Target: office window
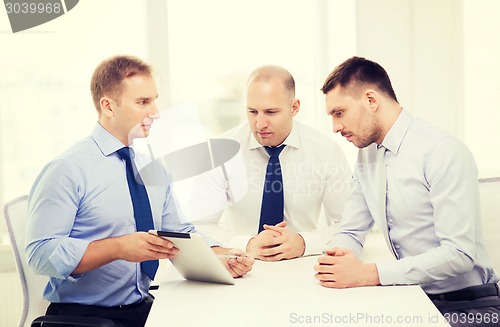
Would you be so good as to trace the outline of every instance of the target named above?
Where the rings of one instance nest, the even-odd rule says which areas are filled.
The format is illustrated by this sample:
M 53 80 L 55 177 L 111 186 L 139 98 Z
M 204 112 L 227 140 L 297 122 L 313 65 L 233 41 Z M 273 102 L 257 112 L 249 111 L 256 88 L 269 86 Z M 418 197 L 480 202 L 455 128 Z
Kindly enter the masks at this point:
M 125 53 L 147 58 L 147 36 L 145 3 L 131 0 L 89 0 L 80 2 L 73 10 L 55 20 L 26 31 L 14 34 L 10 32 L 10 27 L 5 11 L 0 10 L 0 88 L 0 200 L 1 204 L 28 192 L 36 177 L 44 165 L 79 139 L 89 134 L 97 120 L 89 88 L 90 79 L 94 68 L 104 58 L 119 53 Z M 0 241 L 4 226 L 0 223 Z
M 285 0 L 268 1 L 264 0 L 248 1 L 215 0 L 211 1 L 188 1 L 168 1 L 168 31 L 170 66 L 171 103 L 181 103 L 185 101 L 196 101 L 199 114 L 210 135 L 217 135 L 245 120 L 245 109 L 244 96 L 246 80 L 253 69 L 263 64 L 276 64 L 286 68 L 296 77 L 297 95 L 302 101 L 302 108 L 297 118 L 313 124 L 318 104 L 315 99 L 319 91 L 319 82 L 315 74 L 316 69 L 315 16 L 316 1 Z

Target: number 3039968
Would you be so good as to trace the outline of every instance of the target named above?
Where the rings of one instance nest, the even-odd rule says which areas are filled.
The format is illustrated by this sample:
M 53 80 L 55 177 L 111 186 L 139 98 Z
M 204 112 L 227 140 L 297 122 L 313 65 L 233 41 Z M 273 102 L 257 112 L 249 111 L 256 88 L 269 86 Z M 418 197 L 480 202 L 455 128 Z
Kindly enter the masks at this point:
M 60 3 L 51 3 L 29 2 L 24 2 L 22 3 L 5 3 L 5 7 L 8 14 L 14 13 L 15 14 L 38 14 L 45 13 L 49 14 L 54 13 L 59 14 L 63 9 Z
M 450 312 L 443 315 L 447 322 L 455 324 L 461 323 L 463 324 L 467 323 L 471 324 L 475 323 L 496 324 L 500 321 L 500 317 L 498 313 L 472 313 L 454 312 Z

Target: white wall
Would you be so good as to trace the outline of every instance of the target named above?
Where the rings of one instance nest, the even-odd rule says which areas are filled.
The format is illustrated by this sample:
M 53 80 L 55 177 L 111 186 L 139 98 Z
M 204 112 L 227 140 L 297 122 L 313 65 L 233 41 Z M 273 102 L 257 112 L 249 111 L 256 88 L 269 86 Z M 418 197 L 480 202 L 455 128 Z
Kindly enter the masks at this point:
M 456 101 L 456 97 L 463 98 L 462 83 L 463 62 L 461 52 L 462 26 L 461 11 L 461 1 L 451 0 L 380 0 L 376 1 L 358 0 L 357 6 L 358 40 L 358 54 L 373 59 L 385 67 L 392 79 L 394 89 L 402 106 L 414 114 L 448 130 L 462 138 L 463 122 L 463 101 Z
M 465 139 L 475 156 L 480 168 L 480 172 L 483 177 L 494 176 L 500 176 L 500 153 L 499 149 L 500 135 L 500 103 L 498 96 L 500 89 L 500 1 L 494 0 L 465 0 L 464 5 L 464 59 L 465 63 L 464 74 L 464 84 L 465 128 Z
M 357 12 L 357 45 L 356 54 L 375 60 L 385 67 L 392 79 L 394 89 L 402 106 L 414 114 L 447 130 L 465 142 L 475 155 L 480 177 L 500 176 L 500 151 L 496 150 L 500 139 L 500 129 L 498 125 L 500 118 L 500 105 L 496 98 L 500 85 L 500 37 L 500 1 L 490 0 L 357 0 L 356 4 Z

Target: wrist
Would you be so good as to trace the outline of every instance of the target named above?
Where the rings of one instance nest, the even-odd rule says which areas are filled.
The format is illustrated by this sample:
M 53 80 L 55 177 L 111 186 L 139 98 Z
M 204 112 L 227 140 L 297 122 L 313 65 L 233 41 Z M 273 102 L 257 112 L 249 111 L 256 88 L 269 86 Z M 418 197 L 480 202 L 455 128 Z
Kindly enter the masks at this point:
M 230 251 L 230 249 L 219 246 L 214 246 L 212 247 L 211 247 L 215 254 L 221 255 L 222 254 L 228 254 Z
M 252 239 L 251 237 L 247 243 L 246 248 L 245 247 L 246 252 L 250 252 L 252 247 L 252 242 L 254 241 L 255 237 L 252 237 Z
M 366 285 L 369 286 L 375 286 L 380 285 L 380 281 L 378 273 L 378 270 L 375 263 L 369 263 L 371 264 L 366 264 L 367 271 L 366 276 L 367 276 L 367 280 Z
M 112 237 L 106 240 L 110 243 L 105 246 L 111 251 L 112 260 L 127 260 L 125 253 L 126 253 L 126 250 L 125 250 L 127 243 L 125 236 L 120 236 L 116 237 Z
M 298 256 L 300 257 L 304 255 L 306 247 L 305 241 L 301 234 L 299 233 L 297 233 L 297 237 L 296 238 L 299 245 L 299 254 Z

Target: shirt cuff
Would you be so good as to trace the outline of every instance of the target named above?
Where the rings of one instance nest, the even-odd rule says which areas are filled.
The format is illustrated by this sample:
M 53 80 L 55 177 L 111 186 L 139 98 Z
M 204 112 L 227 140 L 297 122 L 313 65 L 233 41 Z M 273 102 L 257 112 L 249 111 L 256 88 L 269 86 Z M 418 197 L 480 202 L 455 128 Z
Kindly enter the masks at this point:
M 53 277 L 74 281 L 78 280 L 83 274 L 75 276 L 70 276 L 80 262 L 88 247 L 91 241 L 67 237 L 62 240 L 60 244 L 55 248 L 54 252 L 50 255 L 49 260 L 58 275 Z
M 298 234 L 303 238 L 305 246 L 305 249 L 303 255 L 304 256 L 320 254 L 325 250 L 325 244 L 322 239 L 321 235 L 318 235 L 318 233 L 312 232 L 299 232 Z
M 404 285 L 409 284 L 406 279 L 404 275 L 403 266 L 400 261 L 386 261 L 382 262 L 376 263 L 377 271 L 378 269 L 379 278 L 381 285 Z
M 363 249 L 363 246 L 357 241 L 352 237 L 346 234 L 342 233 L 336 233 L 333 237 L 326 245 L 326 249 L 331 249 L 334 247 L 345 248 L 349 249 L 359 258 Z

